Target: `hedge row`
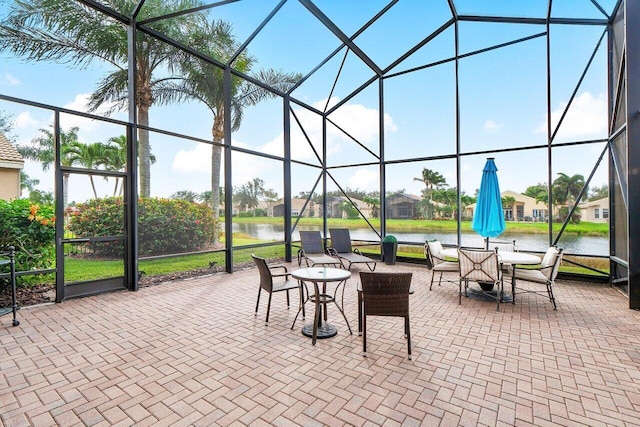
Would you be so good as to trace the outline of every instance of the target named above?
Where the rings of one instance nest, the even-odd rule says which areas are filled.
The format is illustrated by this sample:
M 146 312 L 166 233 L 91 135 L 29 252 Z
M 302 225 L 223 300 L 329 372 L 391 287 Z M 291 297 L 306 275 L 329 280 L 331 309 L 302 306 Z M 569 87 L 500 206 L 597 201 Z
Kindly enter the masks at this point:
M 217 229 L 210 206 L 177 199 L 145 198 L 139 200 L 138 210 L 139 238 L 139 255 L 144 256 L 169 254 L 194 251 L 203 249 L 210 245 Z M 102 198 L 79 204 L 73 209 L 68 222 L 68 229 L 75 237 L 114 236 L 124 235 L 124 221 L 125 207 L 121 198 Z M 92 246 L 95 255 L 114 256 L 121 256 L 122 244 L 99 243 Z

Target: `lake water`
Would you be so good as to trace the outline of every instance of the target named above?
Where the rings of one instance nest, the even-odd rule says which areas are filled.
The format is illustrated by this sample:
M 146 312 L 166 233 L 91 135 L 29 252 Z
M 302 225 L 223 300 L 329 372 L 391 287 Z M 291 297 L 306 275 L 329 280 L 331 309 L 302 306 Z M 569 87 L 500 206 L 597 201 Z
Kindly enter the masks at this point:
M 608 237 L 564 235 L 558 244 L 567 254 L 609 256 L 609 241 Z M 284 240 L 284 225 L 233 223 L 233 231 L 244 233 L 261 240 L 273 240 L 280 241 Z M 423 243 L 427 240 L 437 239 L 446 245 L 457 245 L 457 235 L 448 233 L 426 232 L 418 230 L 397 232 L 389 229 L 388 234 L 392 234 L 397 237 L 399 241 L 406 242 Z M 497 239 L 502 240 L 516 240 L 516 244 L 519 250 L 525 250 L 543 252 L 548 248 L 548 234 L 512 234 L 504 233 Z M 378 241 L 379 239 L 375 233 L 369 229 L 355 228 L 350 230 L 352 240 Z M 463 233 L 461 245 L 472 247 L 484 247 L 483 238 L 475 233 Z M 304 230 L 321 230 L 320 227 L 304 226 L 299 229 Z M 292 236 L 293 240 L 299 240 L 298 228 Z

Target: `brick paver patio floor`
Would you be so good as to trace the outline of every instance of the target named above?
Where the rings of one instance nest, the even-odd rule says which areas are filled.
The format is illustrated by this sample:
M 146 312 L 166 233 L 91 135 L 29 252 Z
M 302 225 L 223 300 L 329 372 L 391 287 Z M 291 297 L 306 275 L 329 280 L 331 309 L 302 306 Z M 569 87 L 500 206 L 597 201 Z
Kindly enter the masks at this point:
M 428 291 L 430 271 L 423 266 L 379 264 L 378 271 L 412 271 L 415 294 L 411 296 L 411 326 L 414 360 L 408 360 L 401 319 L 369 317 L 368 358 L 362 357 L 362 340 L 357 334 L 356 284 L 358 267 L 347 284 L 344 309 L 355 333 L 351 336 L 335 307 L 329 310 L 329 321 L 338 328 L 338 336 L 318 341 L 315 347 L 300 332 L 303 320 L 290 330 L 297 308 L 286 309 L 284 293 L 274 294 L 269 326 L 263 324 L 267 298 L 263 297 L 258 317 L 253 317 L 259 280 L 256 268 L 154 286 L 135 292 L 113 293 L 19 310 L 20 325 L 12 328 L 10 315 L 0 318 L 0 424 L 7 426 L 129 426 L 300 425 L 304 426 L 379 425 L 475 426 L 480 425 L 640 426 L 640 312 L 629 310 L 626 296 L 604 285 L 564 282 L 557 283 L 558 311 L 546 299 L 524 294 L 514 304 L 502 304 L 498 313 L 494 303 L 466 298 L 458 305 L 457 287 L 447 283 Z

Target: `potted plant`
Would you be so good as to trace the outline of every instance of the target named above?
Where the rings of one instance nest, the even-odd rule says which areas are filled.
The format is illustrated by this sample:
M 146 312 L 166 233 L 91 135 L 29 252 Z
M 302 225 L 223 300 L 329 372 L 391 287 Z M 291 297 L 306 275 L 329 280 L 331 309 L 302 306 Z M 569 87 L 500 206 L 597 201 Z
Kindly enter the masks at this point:
M 386 235 L 382 241 L 382 257 L 386 265 L 393 265 L 396 263 L 397 243 L 397 238 L 392 235 Z

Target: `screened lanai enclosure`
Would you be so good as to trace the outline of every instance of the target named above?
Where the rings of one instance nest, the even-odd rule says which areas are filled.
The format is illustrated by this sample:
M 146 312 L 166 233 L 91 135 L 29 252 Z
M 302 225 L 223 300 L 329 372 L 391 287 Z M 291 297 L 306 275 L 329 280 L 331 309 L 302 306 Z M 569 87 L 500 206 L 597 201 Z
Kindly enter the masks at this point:
M 363 252 L 379 258 L 382 238 L 392 233 L 400 240 L 399 260 L 424 263 L 423 243 L 435 238 L 450 246 L 482 247 L 483 239 L 470 228 L 483 167 L 488 157 L 497 165 L 507 229 L 503 237 L 517 240 L 519 250 L 541 254 L 550 244 L 564 248 L 563 276 L 604 282 L 628 294 L 630 308 L 640 308 L 640 254 L 634 217 L 640 215 L 638 196 L 640 157 L 640 3 L 632 1 L 580 0 L 475 1 L 471 0 L 278 0 L 169 1 L 157 0 L 33 0 L 5 5 L 0 30 L 4 77 L 0 85 L 0 104 L 5 132 L 25 160 L 21 198 L 31 200 L 29 219 L 52 229 L 48 242 L 56 241 L 46 260 L 22 260 L 22 279 L 50 278 L 56 282 L 57 300 L 117 289 L 136 290 L 144 277 L 161 273 L 221 268 L 230 273 L 256 253 L 272 258 L 296 259 L 300 230 L 320 230 L 326 238 L 331 227 L 347 227 Z M 45 215 L 48 196 L 54 209 Z

